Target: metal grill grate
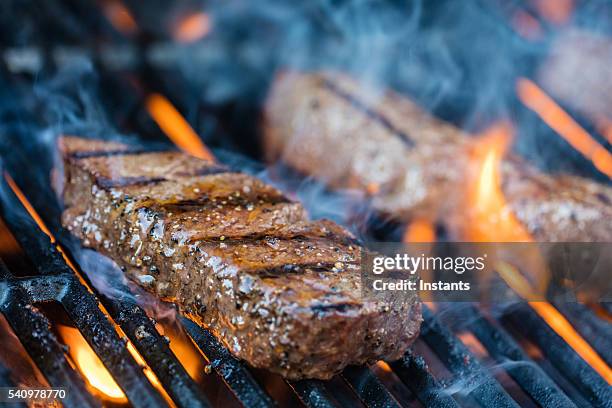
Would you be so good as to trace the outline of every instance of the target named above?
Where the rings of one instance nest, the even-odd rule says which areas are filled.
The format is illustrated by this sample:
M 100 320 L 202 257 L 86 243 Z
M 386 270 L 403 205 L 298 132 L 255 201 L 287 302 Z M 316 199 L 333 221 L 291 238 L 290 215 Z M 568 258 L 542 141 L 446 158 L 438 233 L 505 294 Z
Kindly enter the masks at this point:
M 66 360 L 63 347 L 48 329 L 49 321 L 32 306 L 40 302 L 59 302 L 125 393 L 131 404 L 136 407 L 166 406 L 167 402 L 151 384 L 106 315 L 98 308 L 98 301 L 143 357 L 175 404 L 181 407 L 210 406 L 209 402 L 169 348 L 167 341 L 159 334 L 143 309 L 131 303 L 91 293 L 65 261 L 55 246 L 30 217 L 3 179 L 2 184 L 2 216 L 27 255 L 37 268 L 39 276 L 16 278 L 3 267 L 0 276 L 4 295 L 0 304 L 0 309 L 32 358 L 53 386 L 65 386 L 69 389 L 67 406 L 98 406 L 98 402 L 88 392 L 83 381 Z M 605 407 L 612 399 L 608 384 L 589 366 L 528 307 L 513 309 L 502 317 L 502 321 L 520 327 L 522 333 L 537 343 L 552 365 L 563 373 L 563 381 L 549 377 L 546 371 L 530 360 L 518 343 L 499 324 L 488 319 L 474 306 L 457 308 L 447 307 L 443 312 L 469 322 L 468 327 L 496 361 L 521 361 L 519 365 L 509 367 L 507 372 L 535 404 L 542 406 L 569 406 L 588 404 Z M 449 407 L 474 403 L 481 406 L 518 406 L 516 402 L 496 379 L 438 317 L 434 312 L 425 307 L 421 338 L 453 374 L 452 380 L 437 381 L 422 357 L 410 350 L 401 360 L 389 363 L 394 373 L 424 406 Z M 183 326 L 223 381 L 239 402 L 248 407 L 268 407 L 277 404 L 243 363 L 237 360 L 207 331 L 186 318 L 181 318 Z M 396 407 L 401 405 L 373 371 L 366 367 L 349 367 L 340 376 L 364 405 L 370 407 Z M 67 236 L 58 224 L 59 212 L 30 179 L 32 175 L 9 156 L 5 156 L 8 168 L 33 204 L 54 236 L 61 240 Z M 325 382 L 309 380 L 287 383 L 300 401 L 308 407 L 340 406 Z M 454 378 L 465 382 L 466 395 L 450 395 L 444 385 L 453 383 Z M 150 336 L 135 335 L 137 329 L 146 331 Z

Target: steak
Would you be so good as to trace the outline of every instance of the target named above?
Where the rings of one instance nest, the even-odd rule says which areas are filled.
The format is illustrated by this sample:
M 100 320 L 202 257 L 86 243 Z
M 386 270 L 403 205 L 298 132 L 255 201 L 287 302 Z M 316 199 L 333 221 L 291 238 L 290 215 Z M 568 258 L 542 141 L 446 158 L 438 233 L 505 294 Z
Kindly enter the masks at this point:
M 131 279 L 163 299 L 177 304 L 180 312 L 209 329 L 237 357 L 256 367 L 265 368 L 290 379 L 311 378 L 328 379 L 349 364 L 371 363 L 379 359 L 399 359 L 418 334 L 421 321 L 421 307 L 416 295 L 403 302 L 389 303 L 361 298 L 360 263 L 362 249 L 350 233 L 329 220 L 309 221 L 301 204 L 290 201 L 278 190 L 253 177 L 175 151 L 147 152 L 123 144 L 63 136 L 58 142 L 63 161 L 63 185 L 59 185 L 65 205 L 61 223 L 85 245 L 113 259 Z
M 277 78 L 269 94 L 265 109 L 264 134 L 265 151 L 270 161 L 281 160 L 302 173 L 318 178 L 333 187 L 358 189 L 368 196 L 374 209 L 404 221 L 418 218 L 445 222 L 451 234 L 470 228 L 469 208 L 461 207 L 466 201 L 466 171 L 473 161 L 474 147 L 473 138 L 454 126 L 432 117 L 407 98 L 391 91 L 381 92 L 342 74 L 334 73 L 310 73 L 287 72 Z M 582 178 L 564 175 L 556 176 L 545 174 L 512 154 L 506 156 L 501 165 L 501 188 L 506 200 L 508 209 L 537 241 L 612 241 L 612 187 Z

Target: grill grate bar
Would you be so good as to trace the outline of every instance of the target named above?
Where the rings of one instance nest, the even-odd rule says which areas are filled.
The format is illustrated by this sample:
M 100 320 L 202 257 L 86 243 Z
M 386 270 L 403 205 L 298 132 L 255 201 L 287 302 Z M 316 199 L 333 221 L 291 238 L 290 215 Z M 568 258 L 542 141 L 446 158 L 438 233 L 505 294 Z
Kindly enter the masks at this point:
M 341 374 L 341 376 L 359 397 L 366 406 L 374 408 L 392 408 L 399 407 L 398 403 L 372 371 L 366 367 L 360 366 L 348 366 Z
M 473 388 L 468 394 L 484 407 L 492 406 L 503 407 L 519 407 L 503 388 L 480 364 L 476 358 L 448 329 L 441 324 L 435 315 L 427 306 L 423 305 L 423 314 L 424 320 L 420 335 L 430 347 L 442 360 L 452 373 L 465 379 L 467 388 Z
M 198 408 L 210 406 L 206 398 L 170 349 L 166 341 L 159 333 L 152 322 L 141 307 L 128 302 L 116 301 L 101 296 L 108 310 L 149 365 L 154 371 L 173 401 L 180 407 Z M 118 288 L 126 293 L 128 288 Z
M 459 406 L 455 400 L 449 395 L 435 379 L 428 370 L 425 360 L 420 356 L 415 355 L 410 349 L 400 360 L 390 363 L 391 367 L 404 384 L 410 388 L 424 405 L 428 407 L 451 408 Z
M 520 363 L 506 368 L 507 372 L 522 389 L 541 406 L 568 407 L 576 406 L 561 390 L 547 374 L 536 364 L 527 355 L 504 329 L 495 325 L 487 319 L 472 305 L 459 308 L 445 308 L 444 312 L 451 320 L 463 322 L 467 322 L 465 328 L 471 331 L 485 347 L 490 355 L 499 363 L 506 363 L 510 361 Z
M 84 382 L 72 368 L 66 358 L 63 347 L 49 329 L 49 320 L 32 306 L 27 294 L 19 285 L 14 285 L 4 265 L 0 262 L 0 286 L 0 293 L 4 294 L 0 306 L 0 310 L 28 353 L 52 387 L 66 387 L 66 398 L 65 403 L 70 406 L 99 407 L 100 405 L 87 390 Z
M 325 387 L 324 383 L 322 381 L 314 380 L 302 380 L 300 381 L 287 381 L 288 384 L 296 394 L 302 403 L 309 408 L 329 408 L 338 406 L 338 404 Z
M 35 224 L 11 192 L 3 179 L 0 187 L 4 191 L 1 202 L 4 218 L 29 258 L 43 265 L 53 265 L 52 271 L 41 270 L 40 273 L 61 272 L 63 275 L 39 277 L 22 281 L 22 286 L 26 287 L 37 301 L 54 300 L 61 302 L 64 308 L 84 337 L 107 367 L 134 406 L 166 406 L 165 402 L 145 376 L 141 368 L 132 357 L 125 345 L 98 306 L 96 298 L 79 282 L 74 273 L 65 263 L 62 256 Z M 158 341 L 156 345 L 146 344 L 141 340 L 136 338 L 135 331 L 131 326 L 136 320 L 126 323 L 117 314 L 113 317 L 120 323 L 124 323 L 122 328 L 148 363 L 171 396 L 176 396 L 176 402 L 184 406 L 207 406 L 208 404 L 203 396 L 196 394 L 195 385 L 176 358 L 157 333 Z M 104 305 L 119 313 L 127 309 L 134 315 L 136 308 L 140 309 L 140 321 L 151 335 L 156 331 L 142 310 L 134 305 L 116 301 L 109 301 Z M 38 239 L 38 244 L 26 246 L 27 243 L 32 243 Z M 46 240 L 47 246 L 42 245 Z
M 242 404 L 248 407 L 273 407 L 275 405 L 271 398 L 261 386 L 257 382 L 241 361 L 233 357 L 229 352 L 211 333 L 185 317 L 180 317 L 183 325 L 196 344 L 204 354 L 217 374 L 219 374 L 223 380 Z
M 612 324 L 601 319 L 586 305 L 575 302 L 554 302 L 555 307 L 569 320 L 576 329 L 598 353 L 608 365 L 612 365 L 612 353 L 609 352 L 612 350 Z
M 536 344 L 557 370 L 575 386 L 590 403 L 596 406 L 608 406 L 612 400 L 612 391 L 607 382 L 589 365 L 560 337 L 528 305 L 524 303 L 520 303 L 507 310 L 502 317 L 503 321 L 517 328 Z

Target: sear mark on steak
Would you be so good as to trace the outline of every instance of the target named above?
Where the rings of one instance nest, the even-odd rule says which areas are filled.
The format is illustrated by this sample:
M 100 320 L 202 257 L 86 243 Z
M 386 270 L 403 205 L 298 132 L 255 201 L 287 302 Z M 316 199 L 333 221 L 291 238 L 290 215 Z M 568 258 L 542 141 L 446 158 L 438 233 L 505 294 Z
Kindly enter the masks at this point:
M 78 153 L 95 151 L 110 152 L 125 149 L 121 144 L 65 136 L 58 141 L 64 160 L 63 198 L 66 207 L 61 223 L 86 245 L 113 259 L 131 279 L 163 299 L 175 302 L 182 313 L 210 330 L 237 357 L 256 367 L 264 368 L 292 379 L 309 378 L 328 379 L 348 365 L 400 358 L 418 334 L 421 321 L 420 303 L 415 296 L 403 303 L 394 304 L 362 298 L 360 282 L 361 248 L 346 230 L 329 220 L 309 221 L 301 204 L 290 201 L 274 188 L 251 176 L 233 172 L 199 171 L 219 166 L 177 152 L 95 155 Z M 155 183 L 125 183 L 121 180 L 157 180 Z

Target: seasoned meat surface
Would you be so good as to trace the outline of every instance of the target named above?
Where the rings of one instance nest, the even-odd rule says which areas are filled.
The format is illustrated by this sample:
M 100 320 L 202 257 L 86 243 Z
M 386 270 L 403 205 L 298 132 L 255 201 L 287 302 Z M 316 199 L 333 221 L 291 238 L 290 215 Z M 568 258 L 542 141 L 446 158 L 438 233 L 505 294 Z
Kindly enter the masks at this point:
M 421 320 L 420 303 L 416 297 L 401 303 L 389 303 L 361 298 L 360 261 L 362 248 L 346 230 L 328 220 L 310 221 L 301 205 L 290 201 L 276 189 L 251 176 L 230 171 L 220 165 L 197 159 L 178 152 L 147 152 L 116 143 L 64 137 L 58 143 L 63 158 L 64 182 L 61 188 L 65 206 L 61 223 L 86 245 L 113 259 L 130 278 L 165 300 L 175 302 L 183 313 L 209 329 L 238 357 L 256 367 L 265 368 L 291 379 L 310 378 L 328 379 L 349 364 L 369 363 L 381 359 L 398 359 L 417 336 Z
M 359 189 L 369 195 L 373 206 L 381 212 L 406 221 L 416 217 L 447 223 L 451 230 L 462 231 L 471 220 L 468 213 L 474 206 L 466 208 L 466 171 L 473 164 L 474 140 L 454 126 L 432 117 L 406 98 L 390 91 L 381 92 L 342 74 L 332 73 L 311 74 L 287 72 L 277 78 L 270 92 L 265 111 L 264 141 L 269 161 L 280 159 L 301 172 L 319 178 L 333 187 Z M 612 188 L 578 177 L 546 175 L 511 154 L 501 164 L 501 188 L 507 202 L 507 208 L 537 241 L 612 241 Z

